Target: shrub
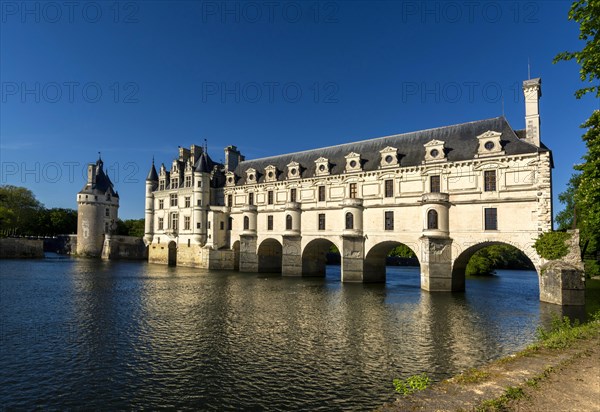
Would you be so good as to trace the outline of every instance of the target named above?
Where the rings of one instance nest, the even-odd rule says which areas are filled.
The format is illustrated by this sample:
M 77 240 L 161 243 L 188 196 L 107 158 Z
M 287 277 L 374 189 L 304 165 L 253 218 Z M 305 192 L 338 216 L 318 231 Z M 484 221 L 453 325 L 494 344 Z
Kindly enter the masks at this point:
M 569 251 L 566 241 L 571 238 L 571 234 L 564 232 L 547 232 L 539 236 L 535 243 L 534 247 L 539 255 L 543 258 L 549 260 L 554 260 L 559 259 L 567 255 Z
M 418 375 L 413 375 L 405 379 L 406 380 L 394 379 L 393 382 L 396 391 L 404 396 L 407 396 L 417 391 L 423 390 L 431 385 L 431 381 L 429 377 L 424 373 Z

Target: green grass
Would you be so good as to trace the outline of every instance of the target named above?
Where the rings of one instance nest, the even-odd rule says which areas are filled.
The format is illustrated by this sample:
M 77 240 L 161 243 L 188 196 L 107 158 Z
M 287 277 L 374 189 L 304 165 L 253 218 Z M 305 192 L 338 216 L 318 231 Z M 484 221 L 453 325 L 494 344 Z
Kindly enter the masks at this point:
M 431 385 L 431 381 L 429 377 L 424 373 L 418 375 L 413 375 L 403 380 L 399 379 L 394 379 L 393 382 L 396 391 L 404 396 L 407 396 L 417 391 L 423 390 Z
M 482 382 L 486 380 L 490 377 L 490 373 L 480 370 L 476 368 L 472 368 L 465 371 L 459 375 L 454 378 L 454 382 L 461 384 L 471 384 L 478 383 Z

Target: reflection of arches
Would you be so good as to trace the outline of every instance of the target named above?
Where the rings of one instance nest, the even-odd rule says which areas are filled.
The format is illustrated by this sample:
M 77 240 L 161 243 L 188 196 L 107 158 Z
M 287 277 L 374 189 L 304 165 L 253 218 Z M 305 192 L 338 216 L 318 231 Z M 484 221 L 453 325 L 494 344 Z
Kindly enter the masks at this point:
M 465 280 L 465 271 L 468 263 L 472 256 L 478 251 L 486 247 L 494 245 L 502 245 L 514 247 L 523 253 L 537 272 L 537 268 L 533 262 L 534 257 L 527 254 L 527 252 L 517 245 L 498 241 L 484 241 L 484 242 L 473 245 L 461 252 L 453 262 L 452 267 L 452 278 L 453 290 L 464 290 Z
M 398 246 L 404 245 L 408 248 L 416 255 L 413 249 L 400 242 L 394 241 L 384 241 L 373 246 L 366 255 L 364 261 L 364 267 L 363 282 L 385 282 L 386 278 L 386 259 L 391 250 Z
M 282 267 L 282 247 L 281 243 L 274 239 L 270 238 L 265 240 L 259 245 L 257 253 L 258 257 L 258 272 L 262 272 L 281 273 Z
M 171 266 L 176 266 L 177 260 L 177 246 L 175 242 L 174 241 L 170 241 L 168 245 L 168 265 Z
M 438 229 L 438 214 L 436 210 L 432 209 L 428 211 L 427 216 L 427 229 Z
M 309 242 L 304 248 L 302 255 L 302 276 L 325 276 L 326 272 L 327 256 L 332 246 L 336 245 L 328 239 L 316 239 Z
M 234 253 L 234 270 L 239 270 L 240 250 L 240 241 L 235 241 L 232 246 L 232 249 Z

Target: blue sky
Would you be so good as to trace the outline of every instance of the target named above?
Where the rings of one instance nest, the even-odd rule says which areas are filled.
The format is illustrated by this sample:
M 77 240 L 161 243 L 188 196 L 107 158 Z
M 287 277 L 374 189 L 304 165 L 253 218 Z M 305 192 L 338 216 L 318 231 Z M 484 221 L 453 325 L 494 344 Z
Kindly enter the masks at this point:
M 514 129 L 524 128 L 524 106 L 520 83 L 528 77 L 528 59 L 532 77 L 542 77 L 542 141 L 553 150 L 555 212 L 562 207 L 556 199 L 585 151 L 579 126 L 599 104 L 592 96 L 577 101 L 572 93 L 581 86 L 576 62 L 551 63 L 558 51 L 582 49 L 577 23 L 566 20 L 570 2 L 557 1 L 381 2 L 303 2 L 139 1 L 28 2 L 1 1 L 0 73 L 2 88 L 0 120 L 0 184 L 28 186 L 47 207 L 76 207 L 75 196 L 84 184 L 83 172 L 88 162 L 95 161 L 99 150 L 121 197 L 120 218 L 143 218 L 144 180 L 153 158 L 168 165 L 177 154 L 177 145 L 201 144 L 207 138 L 210 156 L 220 161 L 225 146 L 235 144 L 248 159 L 500 116 L 503 112 Z

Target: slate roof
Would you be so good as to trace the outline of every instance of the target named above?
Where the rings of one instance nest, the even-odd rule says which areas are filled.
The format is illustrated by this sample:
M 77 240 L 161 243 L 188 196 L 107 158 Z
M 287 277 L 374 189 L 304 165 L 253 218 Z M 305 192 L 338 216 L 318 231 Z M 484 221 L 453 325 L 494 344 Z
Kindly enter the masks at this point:
M 86 184 L 80 192 L 81 194 L 85 194 L 102 195 L 109 194 L 114 197 L 119 197 L 117 192 L 114 189 L 113 184 L 107 174 L 103 170 L 103 162 L 100 158 L 96 163 L 96 173 L 95 184 Z
M 153 160 L 151 168 L 147 176 L 146 180 L 149 181 L 154 181 L 152 182 L 158 181 L 158 175 L 154 164 L 154 160 Z
M 209 173 L 211 172 L 213 168 L 217 163 L 213 162 L 209 155 L 208 155 L 204 150 L 198 159 L 195 166 L 195 171 L 198 172 L 205 173 Z
M 331 175 L 336 175 L 344 173 L 346 162 L 345 156 L 352 152 L 360 154 L 363 165 L 363 171 L 371 171 L 379 169 L 381 157 L 380 150 L 390 146 L 398 149 L 400 167 L 421 165 L 425 155 L 424 144 L 434 139 L 445 142 L 448 162 L 469 160 L 474 158 L 478 150 L 478 141 L 477 136 L 489 131 L 501 132 L 501 142 L 506 155 L 511 155 L 544 152 L 550 151 L 543 145 L 539 148 L 519 138 L 504 116 L 477 121 L 395 135 L 355 142 L 334 146 L 245 161 L 241 162 L 235 170 L 238 185 L 245 185 L 246 169 L 253 168 L 262 174 L 266 166 L 275 165 L 279 171 L 285 172 L 279 174 L 277 180 L 281 181 L 286 180 L 287 165 L 294 161 L 300 163 L 302 170 L 301 178 L 309 178 L 315 176 L 315 160 L 321 157 L 327 158 L 331 166 Z M 259 175 L 259 183 L 264 182 L 264 175 Z

